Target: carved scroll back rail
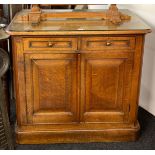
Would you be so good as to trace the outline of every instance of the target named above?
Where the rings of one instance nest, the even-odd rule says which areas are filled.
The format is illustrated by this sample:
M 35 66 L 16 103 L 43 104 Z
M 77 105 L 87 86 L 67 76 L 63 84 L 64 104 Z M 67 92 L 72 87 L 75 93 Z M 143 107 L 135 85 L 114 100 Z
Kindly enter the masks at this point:
M 50 18 L 89 18 L 99 18 L 110 21 L 111 22 L 114 24 L 119 24 L 123 22 L 125 20 L 130 20 L 131 17 L 120 12 L 117 7 L 116 4 L 111 4 L 108 10 L 104 12 L 104 11 L 91 12 L 87 11 L 87 12 L 82 11 L 78 12 L 45 12 L 42 10 L 41 9 L 39 4 L 33 4 L 30 12 L 22 16 L 18 17 L 18 20 L 21 21 L 28 21 L 33 24 L 38 24 L 42 21 L 48 20 Z

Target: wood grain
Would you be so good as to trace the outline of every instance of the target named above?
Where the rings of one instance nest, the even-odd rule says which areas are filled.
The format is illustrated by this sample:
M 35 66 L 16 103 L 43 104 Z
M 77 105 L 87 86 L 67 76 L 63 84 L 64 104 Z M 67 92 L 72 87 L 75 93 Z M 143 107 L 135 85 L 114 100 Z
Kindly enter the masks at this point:
M 83 83 L 85 91 L 84 89 L 85 94 L 83 94 L 83 102 L 81 103 L 83 107 L 83 121 L 90 122 L 127 122 L 129 121 L 124 118 L 128 119 L 127 114 L 128 116 L 129 110 L 130 98 L 129 100 L 131 86 L 130 79 L 132 73 L 133 55 L 132 53 L 119 53 L 121 52 L 114 53 L 110 53 L 106 52 L 102 53 L 98 52 L 98 53 L 91 54 L 93 53 L 87 53 L 82 55 L 82 67 L 84 67 L 82 75 L 84 75 L 84 79 Z
M 65 50 L 77 50 L 77 38 L 62 38 L 64 37 L 59 38 L 57 37 L 53 38 L 49 37 L 51 38 L 24 38 L 23 41 L 24 46 L 24 50 L 31 51 L 42 51 L 40 50 L 44 51 L 48 50 L 51 51 L 62 50 L 60 51 Z
M 117 50 L 125 49 L 130 50 L 131 48 L 131 50 L 135 48 L 135 38 L 133 37 L 129 38 L 131 37 L 83 37 L 82 40 L 83 44 L 82 45 L 82 50 L 97 50 L 97 51 L 109 49 L 110 50 L 115 50 L 119 49 Z
M 25 20 L 26 19 L 25 14 L 28 14 L 29 10 L 22 10 L 21 12 L 17 13 L 10 25 L 8 26 L 6 31 L 11 35 L 22 35 L 20 36 L 27 35 L 31 36 L 34 35 L 38 36 L 43 35 L 52 35 L 56 36 L 61 35 L 65 36 L 72 35 L 101 35 L 108 35 L 113 34 L 111 35 L 117 34 L 115 35 L 122 34 L 144 34 L 150 32 L 151 32 L 150 27 L 148 26 L 137 16 L 131 12 L 127 10 L 122 10 L 120 11 L 133 17 L 131 19 L 130 21 L 125 21 L 122 23 L 118 25 L 116 25 L 112 23 L 105 20 L 95 19 L 90 18 L 76 19 L 75 18 L 71 19 L 64 18 L 63 21 L 61 18 L 56 20 L 54 19 L 42 21 L 39 25 L 32 26 L 30 22 L 24 21 L 20 21 L 19 16 L 23 15 Z M 98 10 L 88 10 L 91 12 L 97 12 Z M 69 10 L 70 13 L 74 12 L 73 10 Z M 105 11 L 103 10 L 99 10 L 99 13 L 101 11 Z M 51 14 L 55 12 L 51 11 Z M 65 12 L 65 10 L 62 11 Z
M 77 91 L 76 93 L 77 85 L 77 66 L 76 59 L 77 59 L 75 54 L 46 54 L 25 54 L 25 65 L 26 87 L 26 93 L 27 105 L 26 103 L 27 111 L 27 116 L 28 122 L 33 124 L 40 123 L 70 123 L 78 121 L 77 97 Z
M 43 132 L 43 131 L 20 131 L 18 128 L 16 131 L 17 135 L 17 143 L 22 144 L 42 144 L 61 143 L 79 143 L 102 142 L 114 142 L 129 141 L 133 141 L 137 140 L 139 136 L 139 132 L 138 132 L 140 128 L 138 123 L 134 125 L 136 126 L 135 127 L 129 128 L 115 128 L 114 130 L 101 128 L 98 130 L 89 129 L 87 130 L 69 130 L 63 131 L 65 130 L 51 131 L 53 130 Z
M 87 17 L 96 18 L 101 18 L 103 21 L 103 19 L 113 23 L 114 24 L 119 24 L 125 20 L 129 20 L 132 18 L 128 15 L 124 14 L 118 10 L 116 4 L 111 4 L 108 10 L 104 11 L 98 11 L 92 12 L 88 10 L 86 11 L 80 10 L 82 11 L 65 12 L 59 11 L 61 12 L 55 12 L 51 13 L 50 11 L 45 12 L 41 10 L 38 4 L 33 4 L 31 10 L 31 11 L 26 14 L 22 15 L 19 16 L 19 21 L 27 21 L 31 23 L 32 24 L 38 25 L 41 21 L 47 20 L 51 18 L 77 18 L 75 19 L 84 18 L 89 18 Z

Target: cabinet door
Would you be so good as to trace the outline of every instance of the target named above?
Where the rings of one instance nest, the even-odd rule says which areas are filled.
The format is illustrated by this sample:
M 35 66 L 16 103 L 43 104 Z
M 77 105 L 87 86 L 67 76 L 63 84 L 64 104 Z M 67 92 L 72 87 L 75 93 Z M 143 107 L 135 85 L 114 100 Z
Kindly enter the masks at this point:
M 58 124 L 73 123 L 78 121 L 78 115 L 77 96 L 77 73 L 76 68 L 77 70 L 77 64 L 76 55 L 74 54 L 32 54 L 28 53 L 30 54 L 25 54 L 25 66 L 26 74 L 25 72 L 26 80 L 26 88 L 27 110 L 27 115 L 28 123 L 41 123 Z
M 98 123 L 105 122 L 127 122 L 128 118 L 130 102 L 131 77 L 132 73 L 132 68 L 133 64 L 132 63 L 133 53 L 119 52 L 106 52 L 102 53 L 97 53 L 91 54 L 87 53 L 82 55 L 81 74 L 81 88 L 82 86 L 81 95 L 81 121 L 86 122 L 100 122 Z

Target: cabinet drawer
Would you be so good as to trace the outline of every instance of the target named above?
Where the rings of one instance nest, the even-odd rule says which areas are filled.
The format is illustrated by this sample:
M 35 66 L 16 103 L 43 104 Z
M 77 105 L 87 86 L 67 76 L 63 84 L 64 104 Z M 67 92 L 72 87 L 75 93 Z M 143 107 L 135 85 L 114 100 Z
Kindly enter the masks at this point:
M 113 50 L 118 49 L 118 50 L 125 49 L 130 50 L 135 48 L 135 37 L 83 37 L 82 40 L 82 50 L 98 50 L 113 49 Z
M 24 50 L 38 51 L 47 50 L 52 50 L 50 51 L 57 50 L 77 50 L 77 39 L 75 38 L 25 38 L 23 39 L 24 45 Z

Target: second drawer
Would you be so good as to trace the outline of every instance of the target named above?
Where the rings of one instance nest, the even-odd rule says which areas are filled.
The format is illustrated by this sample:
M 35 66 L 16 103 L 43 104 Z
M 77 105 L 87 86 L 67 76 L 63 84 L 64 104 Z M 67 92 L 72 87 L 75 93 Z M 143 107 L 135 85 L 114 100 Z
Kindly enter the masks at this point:
M 126 50 L 130 50 L 135 48 L 135 37 L 83 37 L 82 40 L 82 44 L 81 46 L 82 50 L 104 50 L 108 49 L 119 50 L 123 49 Z

